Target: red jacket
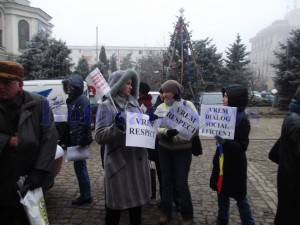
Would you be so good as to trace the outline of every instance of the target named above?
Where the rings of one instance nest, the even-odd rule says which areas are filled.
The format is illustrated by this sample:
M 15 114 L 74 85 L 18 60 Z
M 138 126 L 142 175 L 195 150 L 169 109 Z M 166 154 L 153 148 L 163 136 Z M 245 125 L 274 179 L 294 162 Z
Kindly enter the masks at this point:
M 152 101 L 151 103 L 152 98 L 153 97 L 149 94 L 142 96 L 137 99 L 138 102 L 141 107 L 142 104 L 147 107 L 147 111 L 143 113 L 148 113 L 150 107 L 151 109 L 152 105 Z

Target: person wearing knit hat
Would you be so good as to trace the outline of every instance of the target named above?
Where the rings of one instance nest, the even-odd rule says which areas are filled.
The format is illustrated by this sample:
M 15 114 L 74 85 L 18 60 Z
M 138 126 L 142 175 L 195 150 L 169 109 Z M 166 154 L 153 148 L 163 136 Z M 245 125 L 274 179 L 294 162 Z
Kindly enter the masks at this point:
M 161 87 L 162 91 L 166 91 L 171 92 L 175 94 L 175 97 L 180 98 L 180 97 L 184 90 L 182 85 L 175 80 L 167 80 L 167 81 L 163 83 Z
M 150 180 L 149 163 L 146 148 L 134 147 L 126 146 L 126 116 L 127 112 L 134 113 L 141 113 L 137 99 L 139 92 L 139 76 L 137 72 L 133 70 L 121 70 L 113 72 L 109 77 L 108 83 L 111 88 L 106 100 L 98 107 L 97 114 L 95 140 L 101 145 L 105 144 L 104 159 L 106 207 L 106 214 L 105 225 L 114 225 L 119 224 L 120 216 L 122 210 L 129 210 L 130 220 L 130 224 L 142 225 L 142 205 L 146 204 L 150 201 L 151 191 Z
M 20 190 L 24 195 L 28 189 L 32 190 L 38 187 L 45 187 L 49 180 L 53 181 L 52 173 L 57 144 L 57 135 L 55 125 L 53 121 L 53 115 L 48 102 L 46 98 L 40 95 L 27 92 L 23 90 L 24 69 L 20 64 L 10 61 L 0 61 L 0 166 L 0 218 L 1 224 L 30 224 L 23 207 L 20 202 L 20 198 L 17 192 L 17 182 L 21 176 L 27 175 L 23 186 Z
M 158 221 L 159 224 L 164 224 L 168 223 L 172 216 L 173 204 L 174 198 L 173 193 L 175 189 L 178 194 L 180 199 L 180 203 L 179 207 L 181 215 L 183 219 L 183 225 L 189 225 L 193 224 L 193 215 L 194 217 L 191 195 L 188 182 L 188 177 L 192 160 L 192 140 L 186 140 L 180 137 L 178 131 L 175 129 L 170 129 L 170 125 L 168 124 L 161 123 L 157 133 L 157 136 L 159 140 L 158 147 L 160 167 L 162 179 L 162 203 L 161 208 L 162 210 L 161 215 Z M 181 96 L 183 92 L 183 86 L 174 80 L 168 80 L 162 84 L 161 89 L 163 93 L 164 102 L 157 107 L 155 114 L 160 118 L 166 117 L 169 111 L 174 109 L 171 107 L 181 107 L 196 118 L 199 117 L 196 109 L 192 102 L 182 99 Z M 198 131 L 196 131 L 195 136 L 198 135 Z

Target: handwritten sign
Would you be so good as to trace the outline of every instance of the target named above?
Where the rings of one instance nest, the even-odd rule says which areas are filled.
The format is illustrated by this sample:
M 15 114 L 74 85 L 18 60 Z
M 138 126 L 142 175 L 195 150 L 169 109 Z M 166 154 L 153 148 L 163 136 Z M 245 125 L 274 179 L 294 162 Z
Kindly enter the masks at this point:
M 110 91 L 110 88 L 108 84 L 98 68 L 95 68 L 85 79 L 89 86 L 92 86 L 96 92 L 95 96 L 98 102 L 101 102 L 101 98 Z
M 199 131 L 199 135 L 208 136 L 213 137 L 217 135 L 222 137 L 226 139 L 234 139 L 234 138 L 236 119 L 237 108 L 235 107 L 231 107 L 216 105 L 201 105 L 200 127 Z
M 139 113 L 133 113 L 127 112 L 126 115 L 126 146 L 141 147 L 155 149 L 155 143 L 156 135 L 158 127 L 158 123 L 157 120 L 154 122 L 149 121 L 149 116 L 145 114 Z
M 181 102 L 177 103 L 174 103 L 162 121 L 162 126 L 171 129 L 175 129 L 179 132 L 178 136 L 186 140 L 190 140 L 198 130 L 199 126 L 199 117 L 198 113 L 191 108 L 186 104 L 182 104 Z

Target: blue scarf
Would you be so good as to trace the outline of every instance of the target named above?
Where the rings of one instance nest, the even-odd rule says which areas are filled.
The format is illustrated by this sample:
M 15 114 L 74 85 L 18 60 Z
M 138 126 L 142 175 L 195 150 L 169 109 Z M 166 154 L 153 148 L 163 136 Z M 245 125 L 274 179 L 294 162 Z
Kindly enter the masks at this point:
M 300 104 L 293 100 L 289 105 L 289 109 L 291 112 L 298 113 L 300 114 Z

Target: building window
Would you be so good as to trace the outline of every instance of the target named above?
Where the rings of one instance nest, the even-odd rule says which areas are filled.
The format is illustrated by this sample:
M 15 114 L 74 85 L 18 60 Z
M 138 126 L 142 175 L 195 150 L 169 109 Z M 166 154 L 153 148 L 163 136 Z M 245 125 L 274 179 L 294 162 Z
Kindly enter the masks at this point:
M 27 42 L 29 42 L 29 26 L 28 22 L 24 21 L 26 20 L 21 20 L 18 25 L 18 29 L 19 45 L 19 49 L 26 49 Z

